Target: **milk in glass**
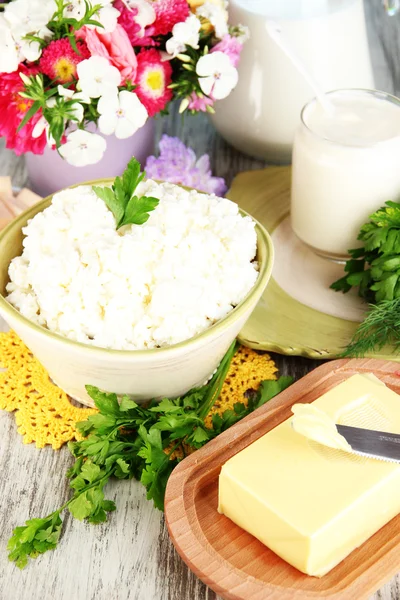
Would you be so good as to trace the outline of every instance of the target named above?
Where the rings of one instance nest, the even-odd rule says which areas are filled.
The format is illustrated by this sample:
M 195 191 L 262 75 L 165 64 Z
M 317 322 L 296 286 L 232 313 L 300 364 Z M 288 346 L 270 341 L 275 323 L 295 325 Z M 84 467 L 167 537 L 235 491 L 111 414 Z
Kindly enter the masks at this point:
M 296 133 L 293 152 L 291 216 L 293 230 L 301 240 L 321 255 L 344 260 L 348 255 L 348 250 L 361 244 L 356 240 L 361 226 L 367 221 L 369 216 L 388 200 L 400 201 L 400 100 L 382 92 L 363 90 L 339 90 L 327 95 L 334 108 L 331 114 L 322 108 L 318 100 L 312 100 L 303 110 L 301 124 Z

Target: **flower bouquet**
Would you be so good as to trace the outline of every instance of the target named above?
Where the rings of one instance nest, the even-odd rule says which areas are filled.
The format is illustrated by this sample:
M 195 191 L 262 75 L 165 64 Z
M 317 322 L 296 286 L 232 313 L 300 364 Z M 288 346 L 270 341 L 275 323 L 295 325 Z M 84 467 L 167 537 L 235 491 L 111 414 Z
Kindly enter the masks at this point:
M 72 166 L 91 165 L 101 160 L 107 147 L 107 136 L 114 135 L 118 140 L 128 138 L 144 125 L 148 118 L 167 112 L 169 103 L 175 98 L 180 98 L 180 112 L 214 111 L 214 102 L 227 96 L 237 83 L 237 65 L 241 48 L 246 36 L 245 28 L 228 26 L 227 3 L 221 0 L 114 0 L 12 0 L 4 5 L 0 17 L 0 136 L 5 136 L 7 147 L 19 154 L 30 152 L 41 155 L 49 145 Z

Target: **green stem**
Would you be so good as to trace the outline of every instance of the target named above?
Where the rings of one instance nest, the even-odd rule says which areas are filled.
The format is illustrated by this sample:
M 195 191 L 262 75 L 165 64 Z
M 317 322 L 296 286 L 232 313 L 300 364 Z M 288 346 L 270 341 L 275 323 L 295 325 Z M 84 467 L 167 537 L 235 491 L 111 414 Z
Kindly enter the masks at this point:
M 112 470 L 107 471 L 100 479 L 96 480 L 90 484 L 89 484 L 77 492 L 76 490 L 74 494 L 71 498 L 70 498 L 62 508 L 60 511 L 65 509 L 71 502 L 83 493 L 97 486 L 102 482 L 109 479 L 112 475 L 114 469 L 110 469 Z
M 172 455 L 178 447 L 182 445 L 182 440 L 180 439 L 171 450 L 167 455 L 169 457 L 173 456 Z
M 199 418 L 204 420 L 215 403 L 219 396 L 229 369 L 231 362 L 236 351 L 236 339 L 231 345 L 220 364 L 208 391 L 202 406 L 198 413 Z

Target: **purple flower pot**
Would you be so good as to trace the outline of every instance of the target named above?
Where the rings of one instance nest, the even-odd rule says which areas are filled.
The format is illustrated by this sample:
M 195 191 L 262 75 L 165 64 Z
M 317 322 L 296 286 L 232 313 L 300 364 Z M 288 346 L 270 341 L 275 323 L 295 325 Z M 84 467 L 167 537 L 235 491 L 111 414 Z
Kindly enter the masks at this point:
M 47 146 L 43 155 L 36 155 L 30 152 L 25 155 L 31 190 L 44 197 L 68 186 L 87 181 L 102 178 L 112 177 L 122 174 L 131 157 L 135 156 L 143 166 L 148 156 L 152 154 L 154 150 L 155 126 L 153 119 L 148 119 L 144 126 L 131 137 L 123 140 L 118 139 L 114 136 L 104 136 L 107 142 L 107 148 L 102 159 L 98 163 L 82 167 L 74 167 L 61 158 L 57 151 Z

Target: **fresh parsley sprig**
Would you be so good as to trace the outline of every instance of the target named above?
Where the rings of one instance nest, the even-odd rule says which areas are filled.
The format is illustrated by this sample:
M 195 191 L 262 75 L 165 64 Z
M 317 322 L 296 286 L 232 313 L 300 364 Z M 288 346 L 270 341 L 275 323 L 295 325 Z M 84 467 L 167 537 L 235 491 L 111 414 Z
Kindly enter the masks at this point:
M 119 400 L 116 394 L 105 393 L 92 386 L 87 386 L 87 390 L 99 411 L 77 426 L 85 438 L 81 441 L 70 443 L 69 448 L 76 460 L 67 473 L 73 493 L 72 497 L 60 508 L 45 518 L 31 519 L 23 526 L 15 529 L 9 543 L 9 559 L 22 569 L 30 558 L 35 558 L 41 553 L 56 548 L 62 529 L 61 513 L 66 509 L 78 520 L 86 519 L 94 524 L 106 521 L 108 512 L 115 510 L 115 503 L 105 499 L 103 488 L 112 476 L 121 479 L 137 478 L 146 488 L 148 497 L 160 511 L 164 509 L 164 498 L 167 482 L 174 468 L 187 453 L 199 448 L 269 400 L 292 383 L 292 377 L 282 377 L 276 381 L 264 381 L 257 392 L 252 392 L 247 403 L 235 403 L 234 408 L 212 416 L 212 427 L 206 425 L 205 420 L 218 397 L 236 349 L 237 344 L 233 343 L 209 383 L 201 388 L 192 389 L 180 398 L 149 402 L 147 406 L 139 405 L 126 396 Z
M 389 201 L 384 206 L 369 217 L 369 222 L 363 225 L 357 239 L 363 242 L 363 246 L 349 251 L 351 259 L 346 262 L 345 269 L 346 275 L 332 284 L 331 288 L 337 291 L 347 292 L 353 287 L 358 287 L 358 294 L 369 302 L 375 304 L 385 300 L 391 300 L 400 297 L 400 203 Z
M 25 568 L 29 558 L 35 558 L 46 551 L 55 549 L 60 537 L 63 523 L 60 515 L 66 508 L 78 520 L 88 519 L 90 523 L 99 523 L 106 520 L 106 512 L 115 510 L 114 502 L 104 499 L 103 486 L 113 474 L 117 475 L 115 467 L 107 470 L 101 468 L 90 460 L 85 462 L 81 461 L 78 466 L 78 461 L 70 471 L 71 485 L 75 492 L 68 502 L 51 514 L 44 518 L 34 518 L 26 521 L 25 526 L 21 526 L 14 529 L 13 534 L 8 543 L 9 557 L 20 568 Z
M 351 258 L 346 263 L 344 268 L 346 275 L 330 285 L 332 289 L 346 293 L 354 287 L 358 289 L 358 294 L 370 304 L 366 317 L 357 330 L 353 338 L 342 356 L 362 356 L 382 348 L 388 344 L 392 344 L 396 353 L 400 351 L 400 203 L 388 201 L 385 205 L 369 217 L 369 221 L 361 227 L 358 239 L 363 243 L 362 247 L 350 251 Z
M 146 175 L 140 171 L 140 163 L 133 157 L 129 162 L 122 176 L 123 177 L 116 177 L 112 186 L 108 187 L 93 186 L 93 190 L 106 204 L 113 214 L 117 225 L 117 229 L 125 225 L 131 224 L 142 225 L 149 219 L 149 212 L 153 211 L 159 203 L 159 199 L 152 197 L 134 195 L 136 188 Z

